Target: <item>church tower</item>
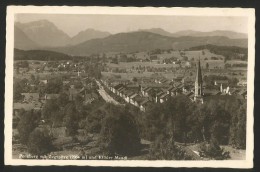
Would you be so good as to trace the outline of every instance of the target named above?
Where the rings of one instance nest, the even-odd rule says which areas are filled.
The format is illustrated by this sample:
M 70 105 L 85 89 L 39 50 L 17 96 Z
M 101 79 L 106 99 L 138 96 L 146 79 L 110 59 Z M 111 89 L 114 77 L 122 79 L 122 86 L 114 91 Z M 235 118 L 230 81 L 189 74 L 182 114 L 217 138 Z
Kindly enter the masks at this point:
M 200 58 L 197 64 L 197 70 L 195 84 L 195 90 L 194 101 L 201 101 L 199 102 L 203 103 L 203 91 L 202 86 L 203 84 L 202 75 L 200 63 Z

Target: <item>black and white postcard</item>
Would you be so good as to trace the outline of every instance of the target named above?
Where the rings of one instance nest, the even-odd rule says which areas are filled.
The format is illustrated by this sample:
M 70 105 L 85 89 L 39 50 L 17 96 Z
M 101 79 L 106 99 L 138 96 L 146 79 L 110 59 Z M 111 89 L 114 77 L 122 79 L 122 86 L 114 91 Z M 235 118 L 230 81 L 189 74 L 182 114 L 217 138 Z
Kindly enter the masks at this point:
M 253 161 L 254 136 L 253 129 L 255 48 L 255 10 L 247 8 L 202 8 L 106 7 L 8 6 L 7 13 L 5 100 L 5 163 L 9 165 L 43 165 L 115 166 L 172 167 L 210 167 L 253 168 Z

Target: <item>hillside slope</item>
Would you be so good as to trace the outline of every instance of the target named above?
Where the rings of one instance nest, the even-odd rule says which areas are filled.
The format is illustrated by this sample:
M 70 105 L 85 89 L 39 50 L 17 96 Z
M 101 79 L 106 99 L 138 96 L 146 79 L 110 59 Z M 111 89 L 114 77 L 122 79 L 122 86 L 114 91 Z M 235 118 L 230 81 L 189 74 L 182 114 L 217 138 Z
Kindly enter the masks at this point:
M 14 60 L 39 60 L 43 61 L 52 60 L 70 60 L 71 58 L 71 56 L 61 53 L 51 51 L 41 50 L 29 50 L 25 51 L 25 50 L 14 49 Z
M 16 27 L 14 27 L 14 48 L 22 49 L 27 50 L 34 49 L 38 48 L 38 45 L 29 38 L 27 36 L 23 31 Z

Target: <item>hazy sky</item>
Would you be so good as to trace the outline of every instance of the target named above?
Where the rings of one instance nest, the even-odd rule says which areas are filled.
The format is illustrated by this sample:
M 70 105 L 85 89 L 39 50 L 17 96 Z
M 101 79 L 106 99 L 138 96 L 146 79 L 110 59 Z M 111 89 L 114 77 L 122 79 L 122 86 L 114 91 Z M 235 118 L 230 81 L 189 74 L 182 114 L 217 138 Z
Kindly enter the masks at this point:
M 115 33 L 124 32 L 134 31 L 140 29 L 161 28 L 169 32 L 175 32 L 183 30 L 209 31 L 218 30 L 229 30 L 238 32 L 247 33 L 247 17 L 200 17 L 192 16 L 194 17 L 180 16 L 150 16 L 138 15 L 134 16 L 126 15 L 92 15 L 86 14 L 82 15 L 74 14 L 18 14 L 15 16 L 15 20 L 23 23 L 33 21 L 44 19 L 48 20 L 54 23 L 58 28 L 62 30 L 69 35 L 73 36 L 79 32 L 88 28 L 92 28 L 98 30 L 107 31 L 113 34 Z

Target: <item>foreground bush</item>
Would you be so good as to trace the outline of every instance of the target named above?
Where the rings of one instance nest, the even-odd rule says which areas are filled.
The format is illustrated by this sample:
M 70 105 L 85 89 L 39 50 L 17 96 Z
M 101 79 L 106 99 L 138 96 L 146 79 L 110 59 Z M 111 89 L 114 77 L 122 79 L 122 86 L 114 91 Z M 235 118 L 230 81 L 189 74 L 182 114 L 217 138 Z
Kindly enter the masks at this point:
M 124 108 L 115 108 L 111 107 L 108 115 L 102 122 L 102 126 L 101 130 L 100 139 L 101 149 L 106 153 L 112 155 L 117 155 L 115 154 L 124 155 L 134 155 L 139 152 L 141 146 L 140 141 L 139 134 L 134 120 L 130 113 L 124 110 Z
M 160 136 L 151 146 L 150 151 L 148 157 L 148 159 L 155 160 L 192 160 L 193 158 L 184 151 L 181 147 L 176 145 L 172 137 L 162 136 Z
M 49 153 L 54 150 L 54 148 L 51 141 L 51 138 L 46 131 L 42 131 L 44 130 L 37 128 L 30 134 L 27 146 L 28 148 L 29 153 L 33 154 L 34 155 L 47 155 L 45 154 Z
M 199 149 L 199 153 L 201 157 L 212 159 L 219 160 L 223 160 L 228 159 L 230 158 L 230 154 L 229 152 L 224 150 L 224 149 L 220 147 L 215 139 L 212 139 L 209 145 L 208 146 L 205 142 L 200 145 Z

